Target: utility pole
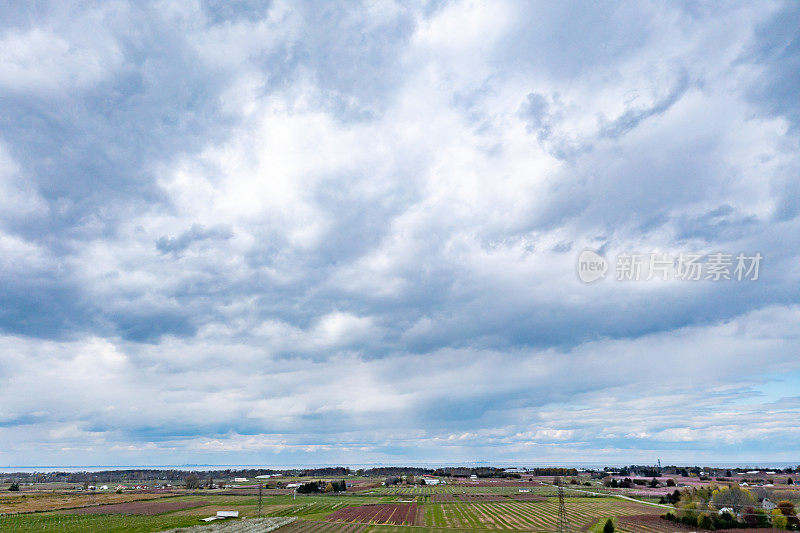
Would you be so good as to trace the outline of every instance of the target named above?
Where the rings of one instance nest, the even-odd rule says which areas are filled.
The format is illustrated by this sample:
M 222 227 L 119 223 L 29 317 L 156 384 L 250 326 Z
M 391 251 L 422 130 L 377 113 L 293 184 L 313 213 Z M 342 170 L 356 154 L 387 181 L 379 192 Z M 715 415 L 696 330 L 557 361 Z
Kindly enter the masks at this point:
M 258 517 L 261 518 L 262 514 L 262 485 L 263 484 L 259 483 L 258 488 Z
M 570 530 L 568 518 L 564 498 L 564 493 L 560 478 L 557 475 L 554 479 L 554 483 L 558 488 L 558 522 L 557 529 L 558 533 L 568 533 Z

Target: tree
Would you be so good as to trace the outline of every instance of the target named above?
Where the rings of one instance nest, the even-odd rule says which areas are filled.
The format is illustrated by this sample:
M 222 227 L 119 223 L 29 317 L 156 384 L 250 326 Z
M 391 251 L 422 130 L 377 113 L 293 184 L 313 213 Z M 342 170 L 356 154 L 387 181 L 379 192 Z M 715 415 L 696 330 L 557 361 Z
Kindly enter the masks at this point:
M 12 482 L 8 490 L 11 491 L 20 491 L 19 484 L 15 482 L 13 484 Z
M 769 527 L 770 525 L 769 515 L 762 509 L 749 506 L 745 508 L 744 515 L 744 519 L 750 528 L 754 528 Z
M 793 502 L 788 500 L 781 500 L 777 505 L 777 509 L 779 509 L 782 514 L 787 517 L 796 516 L 796 511 Z
M 777 528 L 782 530 L 787 529 L 788 521 L 787 517 L 783 515 L 781 511 L 777 508 L 772 511 L 772 523 L 773 527 Z
M 198 477 L 194 474 L 191 474 L 185 478 L 184 482 L 187 489 L 195 489 L 199 488 L 199 481 Z
M 711 498 L 711 503 L 718 509 L 726 507 L 730 507 L 737 511 L 747 506 L 753 506 L 756 502 L 755 497 L 747 490 L 734 485 L 730 487 L 715 491 Z
M 777 510 L 779 510 L 787 519 L 788 524 L 793 526 L 800 525 L 800 520 L 798 520 L 796 511 L 793 502 L 786 500 L 781 500 L 777 505 Z
M 334 487 L 332 483 L 330 482 L 328 482 L 324 490 L 325 493 L 333 492 L 334 491 Z
M 650 481 L 649 485 L 651 488 L 655 488 L 659 486 L 659 483 L 657 479 L 655 478 L 654 478 Z
M 793 479 L 790 477 L 788 478 L 787 479 L 787 485 L 793 485 L 794 483 Z
M 320 485 L 316 482 L 310 482 L 300 485 L 296 490 L 297 493 L 302 494 L 306 494 L 320 492 Z
M 603 533 L 614 533 L 615 529 L 612 519 L 608 518 L 603 527 Z
M 698 516 L 697 525 L 699 528 L 708 529 L 713 529 L 713 524 L 712 519 L 708 513 L 702 513 Z

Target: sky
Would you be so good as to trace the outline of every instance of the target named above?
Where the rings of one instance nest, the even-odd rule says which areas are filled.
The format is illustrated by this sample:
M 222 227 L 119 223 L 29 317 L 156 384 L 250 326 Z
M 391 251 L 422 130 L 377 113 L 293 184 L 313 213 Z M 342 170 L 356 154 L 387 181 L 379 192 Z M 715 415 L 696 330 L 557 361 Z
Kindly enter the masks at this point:
M 793 1 L 665 2 L 363 1 L 359 2 L 113 1 L 103 2 L 5 2 L 0 5 L 0 465 L 339 464 L 488 461 L 493 462 L 708 463 L 800 460 L 800 242 L 800 5 Z M 758 279 L 618 280 L 620 255 L 761 254 Z M 588 249 L 609 263 L 607 276 L 588 284 L 578 278 L 578 255 Z

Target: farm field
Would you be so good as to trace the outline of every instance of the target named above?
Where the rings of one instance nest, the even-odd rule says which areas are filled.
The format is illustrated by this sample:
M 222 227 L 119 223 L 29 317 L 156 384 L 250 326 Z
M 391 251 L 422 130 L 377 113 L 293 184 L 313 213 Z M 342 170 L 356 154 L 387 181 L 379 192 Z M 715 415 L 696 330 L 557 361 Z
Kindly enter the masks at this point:
M 200 500 L 189 500 L 161 499 L 157 500 L 134 501 L 123 503 L 104 505 L 100 508 L 94 507 L 85 507 L 64 511 L 65 514 L 96 514 L 100 513 L 104 514 L 153 515 L 205 506 L 209 502 Z
M 519 502 L 453 503 L 431 506 L 426 513 L 426 526 L 441 527 L 459 529 L 506 529 L 544 531 L 555 531 L 558 513 L 558 501 L 553 498 L 542 502 Z M 656 508 L 610 498 L 595 498 L 578 501 L 566 501 L 566 507 L 572 526 L 581 529 L 588 528 L 603 517 L 650 514 L 657 515 L 661 511 Z
M 377 487 L 366 491 L 359 494 L 370 494 L 412 496 L 428 496 L 436 494 L 520 494 L 519 489 L 522 488 L 532 494 L 555 495 L 557 490 L 547 485 L 521 485 L 451 485 L 421 486 Z M 565 496 L 570 497 L 578 496 L 582 494 L 565 492 Z
M 495 481 L 491 479 L 463 482 L 454 479 L 439 485 L 415 485 L 393 478 L 376 476 L 360 484 L 371 486 L 363 491 L 321 492 L 327 482 L 321 478 L 319 493 L 295 493 L 292 479 L 273 484 L 270 491 L 263 489 L 260 508 L 257 485 L 234 490 L 228 483 L 219 483 L 220 488 L 172 489 L 168 492 L 130 491 L 92 495 L 76 490 L 46 491 L 27 485 L 18 493 L 0 493 L 0 501 L 10 513 L 0 514 L 0 531 L 70 533 L 87 532 L 142 532 L 174 531 L 191 526 L 187 533 L 263 533 L 257 528 L 273 528 L 281 533 L 313 532 L 322 533 L 429 533 L 511 531 L 546 533 L 555 531 L 558 518 L 558 488 L 550 485 L 550 479 L 541 476 L 534 481 Z M 659 518 L 670 507 L 649 505 L 614 495 L 654 499 L 649 493 L 640 496 L 641 485 L 609 490 L 598 479 L 585 475 L 575 476 L 576 482 L 564 487 L 564 499 L 571 530 L 596 533 L 606 519 L 613 518 L 620 533 L 672 533 L 698 530 Z M 764 488 L 776 501 L 799 494 L 792 485 Z M 200 519 L 214 516 L 221 510 L 238 512 L 238 518 L 204 524 Z M 310 477 L 300 479 L 298 483 L 309 483 Z M 17 512 L 19 508 L 36 512 Z
M 262 508 L 262 516 L 296 518 L 294 522 L 280 528 L 280 532 L 313 531 L 324 533 L 374 531 L 423 533 L 427 531 L 480 531 L 491 530 L 554 531 L 557 515 L 557 498 L 544 498 L 540 501 L 517 501 L 497 495 L 489 495 L 484 498 L 470 496 L 470 501 L 450 501 L 420 504 L 414 503 L 383 502 L 384 498 L 341 496 L 303 496 L 294 500 L 283 495 L 265 498 Z M 256 503 L 252 497 L 209 496 L 181 496 L 167 500 L 133 502 L 102 506 L 103 513 L 93 513 L 96 507 L 77 510 L 0 516 L 0 531 L 69 533 L 86 531 L 131 532 L 151 532 L 198 525 L 200 518 L 213 515 L 219 510 L 239 510 L 241 517 L 257 517 Z M 660 509 L 611 498 L 578 498 L 567 500 L 567 508 L 572 525 L 585 530 L 602 518 L 615 516 L 658 514 Z M 243 519 L 242 527 L 250 523 Z
M 0 530 L 4 533 L 77 533 L 94 532 L 117 533 L 149 533 L 171 528 L 193 526 L 198 523 L 196 518 L 172 515 L 171 514 L 150 516 L 146 515 L 103 514 L 85 515 L 50 514 L 35 514 L 31 515 L 12 515 L 0 517 Z
M 0 494 L 0 514 L 39 511 L 89 506 L 122 503 L 141 500 L 152 500 L 175 495 L 167 494 L 137 493 L 125 493 L 121 494 L 111 493 L 103 493 L 92 495 L 85 493 L 59 492 L 22 492 L 16 493 L 6 492 Z
M 328 515 L 326 520 L 336 522 L 374 523 L 416 526 L 424 524 L 424 507 L 413 504 L 376 504 L 356 507 L 348 507 L 334 512 Z
M 692 527 L 677 523 L 664 520 L 657 516 L 649 515 L 638 516 L 634 515 L 632 516 L 620 517 L 617 521 L 617 531 L 624 533 L 666 533 L 699 532 L 706 531 L 693 526 Z M 759 530 L 735 528 L 733 529 L 720 530 L 728 533 L 751 533 Z

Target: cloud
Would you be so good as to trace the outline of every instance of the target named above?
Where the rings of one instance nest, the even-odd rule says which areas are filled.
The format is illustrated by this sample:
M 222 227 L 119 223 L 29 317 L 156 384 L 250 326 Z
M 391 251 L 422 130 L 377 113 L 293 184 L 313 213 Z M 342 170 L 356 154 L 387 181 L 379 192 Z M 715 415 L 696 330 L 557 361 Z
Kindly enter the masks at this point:
M 198 224 L 194 224 L 190 229 L 175 237 L 171 236 L 162 236 L 156 242 L 156 248 L 163 253 L 178 253 L 185 250 L 194 243 L 209 240 L 220 239 L 224 240 L 232 238 L 233 234 L 229 228 L 223 226 L 212 228 L 206 228 Z
M 0 28 L 0 209 L 0 367 L 9 382 L 0 395 L 1 462 L 75 463 L 264 462 L 348 462 L 432 460 L 609 460 L 786 457 L 796 432 L 794 400 L 777 407 L 780 371 L 795 385 L 798 287 L 796 105 L 788 75 L 794 62 L 794 4 L 734 5 L 720 9 L 647 3 L 619 6 L 455 2 L 412 5 L 387 1 L 335 6 L 306 3 L 127 3 L 15 7 Z M 574 256 L 586 248 L 613 258 L 624 252 L 760 252 L 765 260 L 758 282 L 579 283 Z

